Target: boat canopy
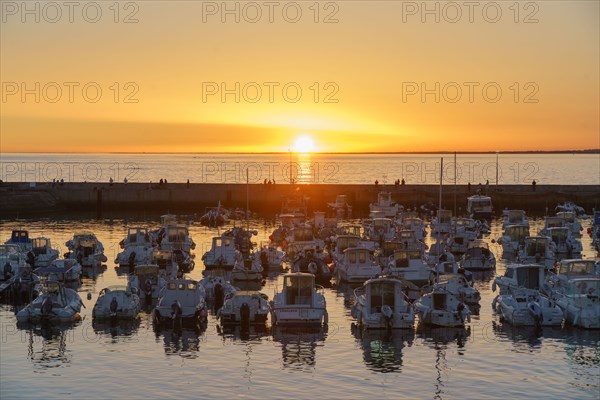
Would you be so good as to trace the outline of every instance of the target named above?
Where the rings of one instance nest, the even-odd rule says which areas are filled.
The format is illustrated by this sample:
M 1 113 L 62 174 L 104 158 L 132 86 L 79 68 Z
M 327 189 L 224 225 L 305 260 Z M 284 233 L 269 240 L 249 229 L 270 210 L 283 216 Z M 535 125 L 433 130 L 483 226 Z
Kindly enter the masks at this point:
M 11 236 L 11 242 L 16 243 L 30 243 L 29 235 L 27 230 L 13 230 Z
M 510 225 L 505 228 L 505 235 L 506 235 L 510 237 L 511 241 L 518 242 L 522 240 L 529 235 L 530 231 L 528 226 L 522 225 Z
M 592 260 L 562 260 L 559 267 L 559 275 L 564 275 L 569 277 L 588 276 L 594 276 L 595 272 L 595 262 Z
M 284 275 L 284 283 L 285 299 L 286 305 L 297 305 L 301 304 L 308 305 L 312 305 L 312 293 L 314 286 L 314 275 L 302 273 L 296 273 L 292 274 Z
M 336 241 L 336 247 L 338 252 L 343 252 L 347 249 L 350 248 L 357 247 L 359 242 L 359 237 L 347 235 L 343 235 L 345 236 L 338 236 L 337 240 Z
M 369 259 L 369 250 L 365 248 L 349 248 L 345 250 L 344 249 L 345 261 L 348 264 L 366 264 Z
M 508 267 L 505 272 L 505 277 L 511 278 L 516 280 L 518 286 L 530 289 L 539 289 L 540 283 L 543 279 L 544 267 L 540 265 L 514 265 Z

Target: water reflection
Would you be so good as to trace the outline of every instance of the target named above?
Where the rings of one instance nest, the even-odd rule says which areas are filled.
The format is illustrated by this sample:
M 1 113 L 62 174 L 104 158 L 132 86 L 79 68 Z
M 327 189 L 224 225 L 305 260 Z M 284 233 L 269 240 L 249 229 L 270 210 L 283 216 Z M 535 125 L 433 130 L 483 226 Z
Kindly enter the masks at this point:
M 412 346 L 415 336 L 414 330 L 395 330 L 391 331 L 383 330 L 366 330 L 359 328 L 356 324 L 352 324 L 351 329 L 353 335 L 362 348 L 364 361 L 368 369 L 377 372 L 385 373 L 396 372 L 402 372 L 403 359 L 403 348 Z
M 82 277 L 83 279 L 87 278 L 96 281 L 96 280 L 100 274 L 104 273 L 107 269 L 107 265 L 103 264 L 99 266 L 88 266 L 82 267 Z
M 103 334 L 112 337 L 113 339 L 126 338 L 132 337 L 137 334 L 140 327 L 141 321 L 140 317 L 132 320 L 117 319 L 103 320 L 102 321 L 94 319 L 92 322 L 92 326 L 96 334 Z
M 156 333 L 157 342 L 162 337 L 164 350 L 166 355 L 178 355 L 184 358 L 194 359 L 199 357 L 201 338 L 203 338 L 205 330 L 203 329 L 183 329 L 179 330 L 165 329 Z
M 272 332 L 274 341 L 281 344 L 282 354 L 282 362 L 283 368 L 289 368 L 300 371 L 309 372 L 313 372 L 315 365 L 316 351 L 317 347 L 322 346 L 327 336 L 327 327 L 310 329 L 306 328 L 289 328 L 273 327 Z
M 270 329 L 262 325 L 243 327 L 236 325 L 227 325 L 225 326 L 217 325 L 217 332 L 224 342 L 231 341 L 259 341 L 263 338 L 270 335 Z
M 18 323 L 17 328 L 25 332 L 27 336 L 28 350 L 28 358 L 33 362 L 34 366 L 43 370 L 53 368 L 63 367 L 69 364 L 72 358 L 72 352 L 67 349 L 67 344 L 73 342 L 74 338 L 74 327 L 79 324 L 45 324 L 39 325 L 27 323 Z

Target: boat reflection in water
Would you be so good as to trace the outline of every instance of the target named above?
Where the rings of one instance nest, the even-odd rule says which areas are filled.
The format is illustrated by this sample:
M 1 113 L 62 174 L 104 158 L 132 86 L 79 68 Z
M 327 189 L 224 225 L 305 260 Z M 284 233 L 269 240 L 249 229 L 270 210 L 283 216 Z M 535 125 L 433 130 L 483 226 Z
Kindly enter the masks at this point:
M 282 356 L 282 367 L 300 371 L 309 372 L 313 371 L 315 367 L 316 349 L 322 346 L 327 337 L 327 326 L 317 328 L 292 328 L 272 327 L 272 333 L 274 342 L 281 344 Z
M 372 371 L 384 373 L 397 372 L 402 372 L 403 360 L 403 348 L 412 346 L 415 336 L 414 330 L 410 329 L 390 330 L 371 330 L 361 329 L 354 322 L 351 326 L 352 333 L 363 350 L 363 358 L 367 368 Z
M 75 327 L 81 323 L 69 324 L 51 324 L 47 323 L 41 324 L 34 324 L 26 322 L 19 322 L 16 327 L 26 334 L 28 346 L 28 357 L 32 362 L 36 368 L 44 369 L 68 366 L 72 358 L 72 352 L 67 349 L 67 343 L 73 343 L 75 336 Z
M 93 319 L 92 326 L 96 335 L 103 335 L 110 336 L 116 342 L 124 339 L 137 337 L 138 332 L 141 324 L 141 320 L 139 317 L 134 319 L 120 319 L 116 318 L 112 319 Z
M 184 358 L 194 359 L 199 357 L 200 344 L 204 337 L 205 327 L 201 329 L 187 329 L 185 328 L 177 330 L 169 329 L 162 329 L 156 332 L 157 342 L 162 336 L 164 350 L 166 355 L 178 355 Z
M 242 327 L 239 325 L 224 325 L 226 326 L 217 325 L 217 334 L 222 337 L 223 342 L 236 341 L 240 340 L 243 341 L 260 341 L 271 334 L 271 329 L 264 325 L 252 325 L 248 327 Z

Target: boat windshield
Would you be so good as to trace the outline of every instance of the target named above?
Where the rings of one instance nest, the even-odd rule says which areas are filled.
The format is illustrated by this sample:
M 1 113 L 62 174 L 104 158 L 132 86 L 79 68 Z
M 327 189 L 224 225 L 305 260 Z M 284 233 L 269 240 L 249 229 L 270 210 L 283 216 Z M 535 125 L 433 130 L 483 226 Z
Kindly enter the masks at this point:
M 591 280 L 577 280 L 570 282 L 567 292 L 568 295 L 583 295 L 598 296 L 600 293 L 600 280 L 596 279 Z
M 306 305 L 312 305 L 313 276 L 287 276 L 285 279 L 286 305 L 297 305 L 301 304 Z
M 370 300 L 371 312 L 374 313 L 381 312 L 381 307 L 385 305 L 389 306 L 393 310 L 395 303 L 395 282 L 378 282 L 378 283 L 370 285 Z
M 518 226 L 511 226 L 507 227 L 506 231 L 506 235 L 510 236 L 511 241 L 517 242 L 520 241 L 529 235 L 529 227 L 520 225 L 516 225 Z
M 540 272 L 540 268 L 518 268 L 516 277 L 518 286 L 523 287 L 530 289 L 539 289 L 540 279 L 539 281 Z
M 572 276 L 585 276 L 594 275 L 595 271 L 595 265 L 594 261 L 590 260 L 582 260 L 566 263 L 561 263 L 559 270 L 559 274 L 563 275 Z
M 530 241 L 527 246 L 527 256 L 529 256 L 533 257 L 537 255 L 545 255 L 546 253 L 546 248 L 547 244 L 546 240 L 541 238 L 537 238 L 537 239 Z

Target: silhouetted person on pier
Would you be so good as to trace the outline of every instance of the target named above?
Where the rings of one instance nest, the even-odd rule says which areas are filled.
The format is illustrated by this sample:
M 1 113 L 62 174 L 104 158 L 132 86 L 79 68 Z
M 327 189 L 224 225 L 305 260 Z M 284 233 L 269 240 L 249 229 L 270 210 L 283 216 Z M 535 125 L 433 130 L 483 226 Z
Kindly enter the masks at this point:
M 404 177 L 401 182 L 401 185 L 404 186 L 405 184 L 405 182 Z
M 379 183 L 378 180 L 375 180 L 375 184 L 377 187 Z
M 469 181 L 467 187 L 469 194 L 471 191 L 471 185 Z
M 532 182 L 532 189 L 535 193 L 536 189 L 536 182 L 534 179 Z
M 190 183 L 189 179 L 187 179 L 186 186 L 189 190 L 190 187 Z

